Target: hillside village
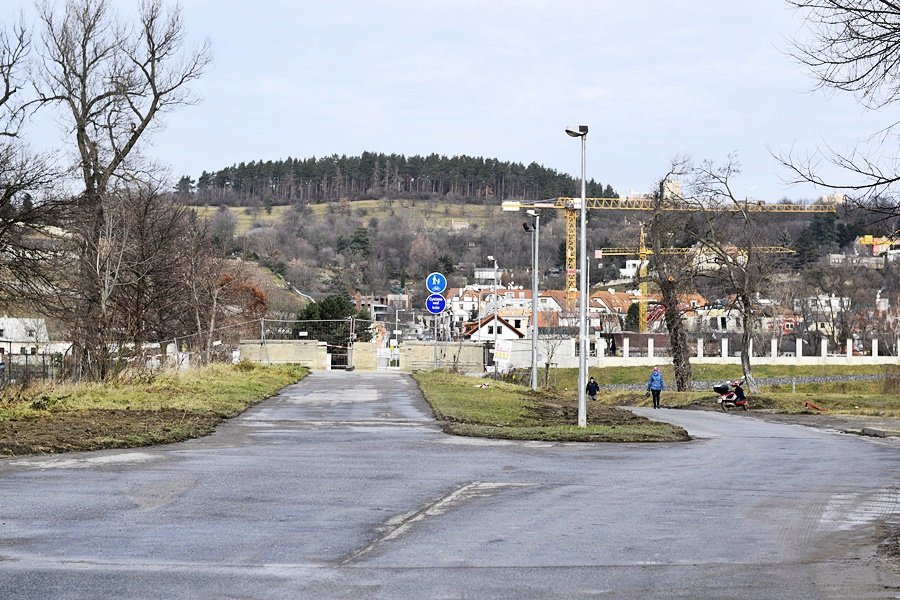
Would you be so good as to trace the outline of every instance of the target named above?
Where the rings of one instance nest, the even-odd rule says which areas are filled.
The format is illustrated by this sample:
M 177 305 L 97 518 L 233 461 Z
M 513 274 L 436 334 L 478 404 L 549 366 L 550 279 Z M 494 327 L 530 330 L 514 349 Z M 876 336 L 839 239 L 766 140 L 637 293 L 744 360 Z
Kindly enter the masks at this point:
M 754 309 L 754 355 L 770 357 L 816 356 L 896 356 L 900 340 L 900 305 L 896 291 L 874 290 L 871 298 L 855 301 L 852 297 L 821 293 L 785 294 L 786 288 L 798 288 L 798 276 L 788 270 L 772 276 L 771 294 L 757 294 Z M 510 270 L 500 269 L 485 266 L 471 268 L 471 283 L 446 289 L 447 311 L 437 319 L 412 304 L 408 294 L 396 294 L 381 298 L 357 296 L 359 306 L 369 308 L 374 319 L 408 324 L 407 339 L 430 340 L 468 340 L 490 345 L 531 340 L 533 333 L 533 293 Z M 639 261 L 628 261 L 615 280 L 593 286 L 587 309 L 590 334 L 590 354 L 594 357 L 667 357 L 668 346 L 665 313 L 658 292 L 646 295 L 646 325 L 637 321 L 642 292 L 635 285 Z M 699 293 L 679 294 L 678 311 L 687 331 L 693 356 L 735 356 L 740 352 L 741 314 L 734 296 L 706 297 Z M 571 297 L 562 289 L 539 289 L 536 306 L 539 337 L 572 342 L 554 358 L 565 364 L 565 352 L 573 360 L 578 327 L 578 296 Z M 822 261 L 866 278 L 868 271 L 892 271 L 900 266 L 900 243 L 885 237 L 861 236 L 847 254 L 830 254 Z M 715 261 L 698 259 L 707 270 L 715 269 Z M 602 267 L 602 258 L 596 260 L 596 267 Z
M 840 252 L 824 253 L 798 270 L 795 255 L 787 255 L 774 266 L 765 289 L 754 296 L 753 356 L 765 357 L 820 356 L 896 356 L 900 331 L 900 297 L 895 275 L 900 265 L 900 242 L 888 236 L 859 235 Z M 408 279 L 405 289 L 396 284 L 388 294 L 369 294 L 349 286 L 342 290 L 371 321 L 372 344 L 386 350 L 409 342 L 462 340 L 486 347 L 485 365 L 492 365 L 494 348 L 512 341 L 524 347 L 533 335 L 533 308 L 530 264 L 507 269 L 478 263 L 478 255 L 451 250 L 443 257 L 422 258 L 416 273 L 449 268 L 451 285 L 445 292 L 447 311 L 437 319 L 424 310 L 425 287 Z M 641 295 L 641 260 L 604 255 L 598 249 L 590 262 L 592 288 L 587 309 L 591 357 L 666 358 L 669 344 L 662 296 L 652 284 Z M 679 293 L 677 310 L 687 332 L 691 356 L 736 356 L 741 350 L 742 317 L 740 303 L 720 285 L 711 285 L 720 266 L 714 253 L 697 244 L 689 261 L 697 274 L 696 291 Z M 538 278 L 537 321 L 543 361 L 565 366 L 575 360 L 579 297 L 562 288 L 561 267 L 544 261 Z M 304 281 L 293 279 L 293 267 L 273 273 L 262 265 L 271 265 L 272 253 L 251 261 L 233 261 L 230 270 L 263 292 L 266 304 L 256 318 L 298 320 L 303 305 L 325 297 L 321 291 L 311 296 L 298 288 Z M 37 313 L 5 317 L 0 332 L 0 356 L 16 356 L 66 355 L 70 347 L 63 330 Z M 243 231 L 233 230 L 230 244 L 242 249 L 264 229 L 276 230 L 291 221 L 286 215 L 268 225 L 257 218 Z M 253 325 L 216 334 L 221 352 L 238 356 L 241 337 L 253 338 Z M 242 322 L 247 314 L 239 304 L 227 305 L 219 323 L 226 328 Z M 348 245 L 344 251 L 360 260 L 377 251 L 377 236 L 366 237 L 358 251 Z M 176 337 L 174 342 L 157 343 L 148 356 L 182 357 Z M 464 241 L 472 232 L 457 219 L 434 231 L 439 237 L 447 231 Z M 469 256 L 474 261 L 451 264 L 451 251 L 456 258 Z M 804 271 L 817 274 L 814 286 L 804 279 Z M 521 367 L 521 360 L 504 364 L 504 368 Z M 398 224 L 403 225 L 411 216 L 408 212 Z M 643 300 L 645 323 L 639 316 Z M 555 232 L 551 221 L 548 237 Z M 275 331 L 269 336 L 289 335 Z

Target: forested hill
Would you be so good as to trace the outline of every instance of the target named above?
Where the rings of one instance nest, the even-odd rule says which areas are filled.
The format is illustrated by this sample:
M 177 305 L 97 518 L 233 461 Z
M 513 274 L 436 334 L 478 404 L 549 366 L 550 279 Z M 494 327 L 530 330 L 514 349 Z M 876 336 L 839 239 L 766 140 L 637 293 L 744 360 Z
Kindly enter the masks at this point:
M 204 171 L 196 182 L 188 176 L 181 177 L 177 190 L 181 196 L 195 204 L 218 205 L 269 205 L 392 197 L 450 198 L 478 202 L 495 202 L 499 199 L 535 200 L 560 196 L 576 196 L 581 190 L 576 178 L 533 162 L 528 165 L 483 157 L 430 155 L 424 157 L 365 152 L 360 156 L 337 156 L 242 163 L 211 173 Z M 587 183 L 588 197 L 617 197 L 615 190 L 592 179 Z

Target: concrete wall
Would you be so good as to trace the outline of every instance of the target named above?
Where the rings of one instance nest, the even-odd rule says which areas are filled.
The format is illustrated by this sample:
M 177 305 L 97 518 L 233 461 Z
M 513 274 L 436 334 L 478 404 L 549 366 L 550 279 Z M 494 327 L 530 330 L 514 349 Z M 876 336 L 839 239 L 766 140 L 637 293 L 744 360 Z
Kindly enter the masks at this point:
M 829 354 L 827 346 L 818 349 L 820 354 L 813 356 L 773 355 L 771 346 L 767 355 L 754 355 L 750 363 L 757 365 L 796 365 L 801 366 L 824 365 L 871 365 L 900 364 L 900 356 L 879 356 L 877 343 L 872 346 L 873 355 Z M 552 341 L 539 339 L 538 348 L 538 365 L 543 367 L 549 352 L 548 345 L 555 345 L 551 361 L 556 368 L 579 368 L 579 359 L 575 352 L 576 346 L 574 338 Z M 621 355 L 613 357 L 600 355 L 587 358 L 590 367 L 641 366 L 657 366 L 671 363 L 671 358 L 667 356 L 627 356 Z M 513 368 L 531 368 L 531 339 L 512 341 L 511 361 Z M 726 338 L 726 347 L 717 349 L 717 353 L 691 357 L 691 364 L 740 364 L 740 356 L 735 356 L 728 350 Z M 625 354 L 631 348 L 630 341 L 626 336 L 619 350 Z
M 294 340 L 266 340 L 264 345 L 260 340 L 242 340 L 239 347 L 241 359 L 256 362 L 270 364 L 280 364 L 284 363 L 299 364 L 314 370 L 326 370 L 330 368 L 330 362 L 325 342 Z
M 366 371 L 372 371 L 376 370 L 377 360 L 377 350 L 372 343 L 358 342 L 353 345 L 351 358 L 354 369 Z
M 330 370 L 330 359 L 324 342 L 296 340 L 268 341 L 263 346 L 259 340 L 245 340 L 240 343 L 240 358 L 265 363 L 297 363 L 314 370 Z M 871 365 L 900 364 L 900 356 L 878 356 L 878 347 L 874 346 L 874 355 L 829 354 L 827 347 L 821 348 L 818 356 L 772 355 L 771 349 L 767 356 L 753 356 L 752 365 Z M 484 364 L 484 344 L 480 342 L 437 342 L 437 367 L 473 373 L 481 373 L 491 369 Z M 560 340 L 538 340 L 538 364 L 542 368 L 552 351 L 551 363 L 556 368 L 578 368 L 579 360 L 575 353 L 576 346 L 574 337 Z M 435 364 L 435 343 L 426 341 L 404 341 L 400 347 L 400 371 L 431 370 Z M 590 356 L 587 363 L 592 367 L 639 366 L 655 366 L 671 363 L 669 356 Z M 352 362 L 355 369 L 370 371 L 378 369 L 377 349 L 373 343 L 358 342 L 353 347 Z M 511 363 L 513 368 L 531 368 L 531 339 L 512 340 Z M 740 365 L 740 357 L 731 355 L 726 349 L 722 349 L 716 354 L 690 357 L 692 364 L 721 364 Z
M 454 368 L 463 372 L 475 372 L 480 373 L 484 371 L 484 344 L 480 342 L 437 342 L 437 368 Z M 400 370 L 404 371 L 427 370 L 433 370 L 435 363 L 435 342 L 415 341 L 404 341 L 400 347 Z
M 291 363 L 300 364 L 314 370 L 330 370 L 330 360 L 325 342 L 298 340 L 266 340 L 264 345 L 258 340 L 243 340 L 239 346 L 241 359 L 268 364 Z M 464 372 L 484 372 L 484 344 L 479 342 L 437 342 L 437 368 L 455 368 Z M 432 370 L 435 363 L 435 346 L 434 342 L 416 341 L 404 341 L 400 347 L 400 371 Z M 378 350 L 373 343 L 357 342 L 353 347 L 351 359 L 354 369 L 368 371 L 376 371 L 378 363 Z

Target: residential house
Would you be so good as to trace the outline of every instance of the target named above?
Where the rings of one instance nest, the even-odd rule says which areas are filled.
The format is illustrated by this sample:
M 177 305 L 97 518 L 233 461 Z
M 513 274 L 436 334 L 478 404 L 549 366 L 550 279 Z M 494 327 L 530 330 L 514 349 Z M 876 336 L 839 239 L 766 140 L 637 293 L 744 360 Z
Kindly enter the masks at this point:
M 814 320 L 830 320 L 835 316 L 851 309 L 851 298 L 847 297 L 838 297 L 834 294 L 822 294 L 794 300 L 794 304 L 793 309 L 795 314 L 802 315 L 809 315 Z
M 696 308 L 696 318 L 689 329 L 696 332 L 729 333 L 734 333 L 742 331 L 742 316 L 739 309 L 731 302 L 720 300 Z
M 466 323 L 463 332 L 463 337 L 473 341 L 492 342 L 495 340 L 510 340 L 521 339 L 525 337 L 524 333 L 515 327 L 508 321 L 498 315 L 489 314 L 474 322 Z
M 625 319 L 631 304 L 636 301 L 638 297 L 634 293 L 620 292 L 610 288 L 606 290 L 597 291 L 591 294 L 588 309 L 591 322 L 594 329 L 608 333 L 623 331 Z
M 484 286 L 474 285 L 470 285 L 463 288 L 448 288 L 444 294 L 447 301 L 447 310 L 453 323 L 462 323 L 469 321 L 474 310 L 476 315 L 482 315 L 482 305 L 481 292 Z
M 485 267 L 474 267 L 474 280 L 478 283 L 490 285 L 494 283 L 495 279 L 495 270 L 493 266 L 489 266 Z M 509 272 L 506 269 L 498 268 L 496 270 L 496 282 L 498 286 L 502 285 L 503 276 Z
M 635 279 L 638 275 L 640 269 L 641 261 L 640 259 L 626 259 L 624 268 L 619 269 L 620 278 L 625 279 Z
M 382 322 L 388 320 L 388 314 L 393 312 L 386 302 L 385 298 L 370 296 L 364 296 L 358 293 L 355 298 L 355 302 L 357 310 L 363 309 L 368 310 L 373 321 Z
M 72 344 L 60 342 L 51 342 L 49 337 L 45 319 L 36 317 L 21 318 L 4 316 L 0 320 L 0 357 L 9 354 L 27 354 L 34 355 L 41 354 L 66 353 Z

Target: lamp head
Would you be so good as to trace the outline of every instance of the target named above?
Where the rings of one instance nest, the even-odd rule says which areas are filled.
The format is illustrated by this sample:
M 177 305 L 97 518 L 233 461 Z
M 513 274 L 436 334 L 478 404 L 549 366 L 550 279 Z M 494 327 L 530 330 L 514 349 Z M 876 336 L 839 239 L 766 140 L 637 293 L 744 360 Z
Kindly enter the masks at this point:
M 569 136 L 574 137 L 583 137 L 587 135 L 588 131 L 588 125 L 580 125 L 578 126 L 571 126 L 566 128 L 565 131 Z
M 489 255 L 488 257 L 487 255 L 487 259 L 491 261 L 495 260 L 493 255 Z
M 526 213 L 529 216 L 533 217 L 537 217 L 539 213 L 535 210 L 527 210 Z

